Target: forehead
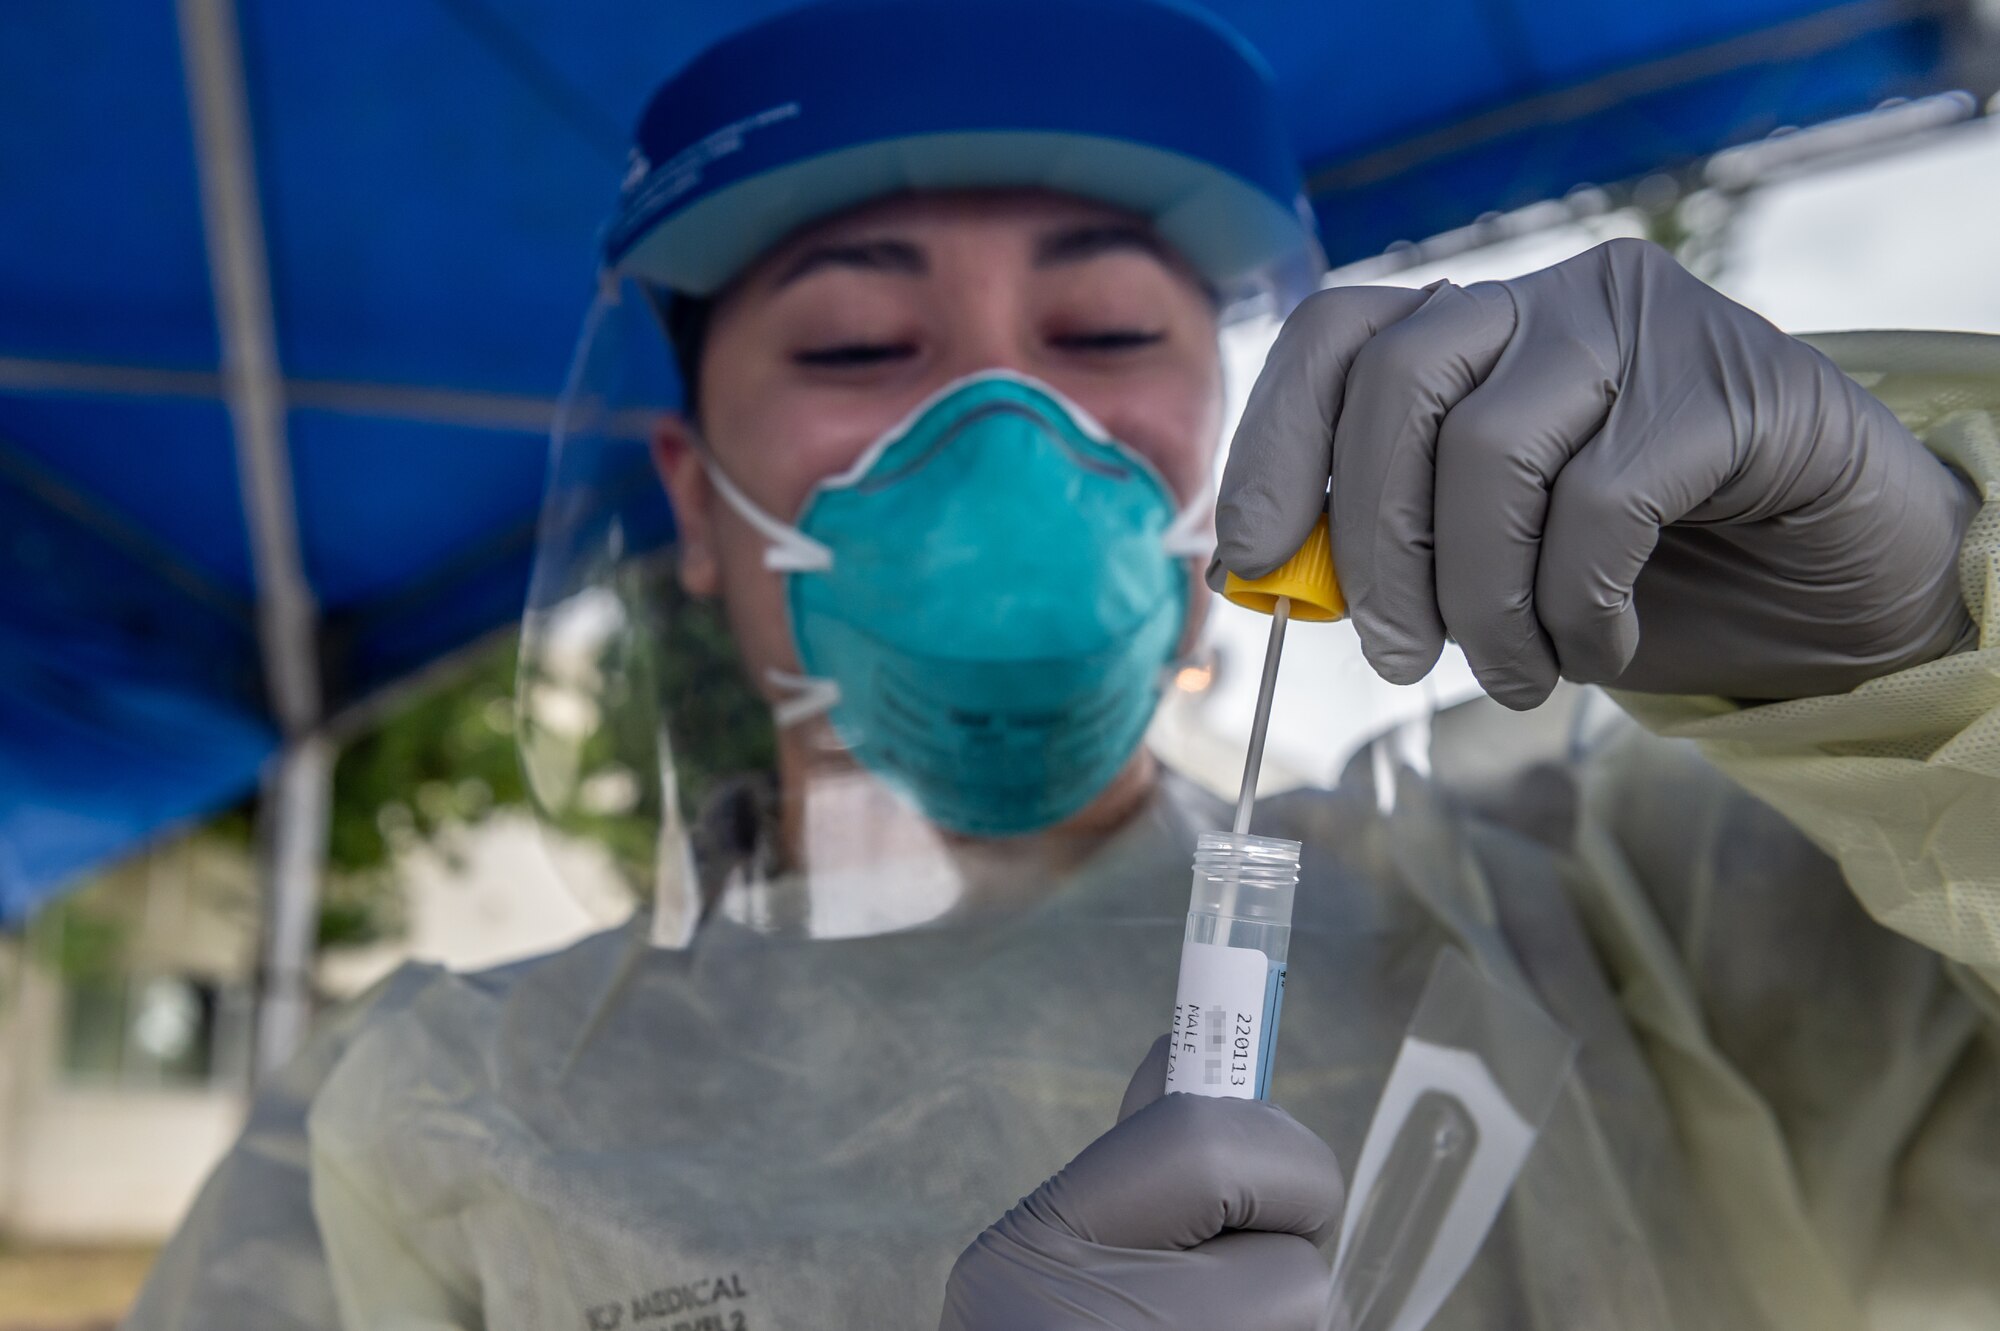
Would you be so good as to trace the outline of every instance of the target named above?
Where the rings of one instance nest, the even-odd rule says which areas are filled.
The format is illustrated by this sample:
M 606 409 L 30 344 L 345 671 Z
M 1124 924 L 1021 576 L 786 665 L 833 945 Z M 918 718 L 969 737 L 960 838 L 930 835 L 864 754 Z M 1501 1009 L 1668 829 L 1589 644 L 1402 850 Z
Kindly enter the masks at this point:
M 931 192 L 886 196 L 803 227 L 760 256 L 735 284 L 739 289 L 769 284 L 814 251 L 893 237 L 927 249 L 948 249 L 959 246 L 1032 254 L 1035 245 L 1061 233 L 1111 227 L 1148 237 L 1153 257 L 1164 267 L 1191 275 L 1191 270 L 1155 233 L 1144 217 L 1109 205 L 1053 191 L 1032 189 L 996 189 Z

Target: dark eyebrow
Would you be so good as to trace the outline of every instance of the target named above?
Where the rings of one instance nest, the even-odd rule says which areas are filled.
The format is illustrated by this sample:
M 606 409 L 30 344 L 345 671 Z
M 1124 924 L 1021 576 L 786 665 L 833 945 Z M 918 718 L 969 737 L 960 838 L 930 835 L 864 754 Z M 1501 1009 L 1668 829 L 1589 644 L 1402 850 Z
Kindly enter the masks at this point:
M 786 267 L 774 283 L 774 288 L 781 288 L 822 269 L 840 267 L 916 276 L 926 275 L 929 267 L 925 253 L 913 243 L 897 240 L 872 240 L 851 243 L 820 246 L 807 250 Z
M 1142 253 L 1171 268 L 1175 266 L 1162 242 L 1147 229 L 1135 226 L 1108 224 L 1091 224 L 1047 233 L 1039 239 L 1035 247 L 1034 266 L 1042 268 L 1082 262 L 1108 253 L 1127 252 Z

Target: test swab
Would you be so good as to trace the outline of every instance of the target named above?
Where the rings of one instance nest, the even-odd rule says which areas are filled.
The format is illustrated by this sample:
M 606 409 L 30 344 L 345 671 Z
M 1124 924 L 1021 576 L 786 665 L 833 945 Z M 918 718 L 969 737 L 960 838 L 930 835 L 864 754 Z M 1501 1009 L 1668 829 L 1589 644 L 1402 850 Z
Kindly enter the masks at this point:
M 1274 690 L 1291 604 L 1289 596 L 1279 595 L 1270 614 L 1272 620 L 1249 740 L 1241 786 L 1233 822 L 1233 831 L 1238 834 L 1247 833 L 1256 796 Z

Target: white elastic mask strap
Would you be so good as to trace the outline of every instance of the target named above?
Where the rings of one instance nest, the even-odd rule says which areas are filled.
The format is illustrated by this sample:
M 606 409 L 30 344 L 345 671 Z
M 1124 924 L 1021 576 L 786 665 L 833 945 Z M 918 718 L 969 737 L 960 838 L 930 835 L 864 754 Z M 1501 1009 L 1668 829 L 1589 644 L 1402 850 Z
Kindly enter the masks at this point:
M 1162 534 L 1163 546 L 1170 556 L 1206 559 L 1213 553 L 1215 546 L 1213 526 L 1214 508 L 1210 499 L 1199 499 L 1178 513 Z
M 828 712 L 841 701 L 837 681 L 770 668 L 766 672 L 766 678 L 774 687 L 789 694 L 773 706 L 773 718 L 780 729 L 787 728 Z
M 709 476 L 727 503 L 768 541 L 763 561 L 767 569 L 784 572 L 826 571 L 832 567 L 833 555 L 830 549 L 792 526 L 780 521 L 761 508 L 736 486 L 715 460 L 703 451 L 701 456 Z

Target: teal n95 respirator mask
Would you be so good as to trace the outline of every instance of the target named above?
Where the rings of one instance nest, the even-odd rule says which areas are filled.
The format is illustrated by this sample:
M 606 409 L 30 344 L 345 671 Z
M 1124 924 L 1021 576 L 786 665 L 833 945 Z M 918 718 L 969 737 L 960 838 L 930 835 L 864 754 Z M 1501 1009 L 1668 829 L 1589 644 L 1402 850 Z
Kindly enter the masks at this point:
M 816 484 L 792 525 L 758 508 L 711 456 L 707 466 L 720 495 L 767 539 L 765 566 L 782 574 L 800 673 L 770 672 L 780 727 L 825 715 L 841 745 L 950 832 L 1003 837 L 1046 828 L 1082 810 L 1126 764 L 1143 738 L 1187 617 L 1191 557 L 1206 555 L 1205 508 L 1178 509 L 1168 485 L 1148 462 L 1047 385 L 1009 372 L 989 370 L 948 384 L 861 453 L 849 468 Z

